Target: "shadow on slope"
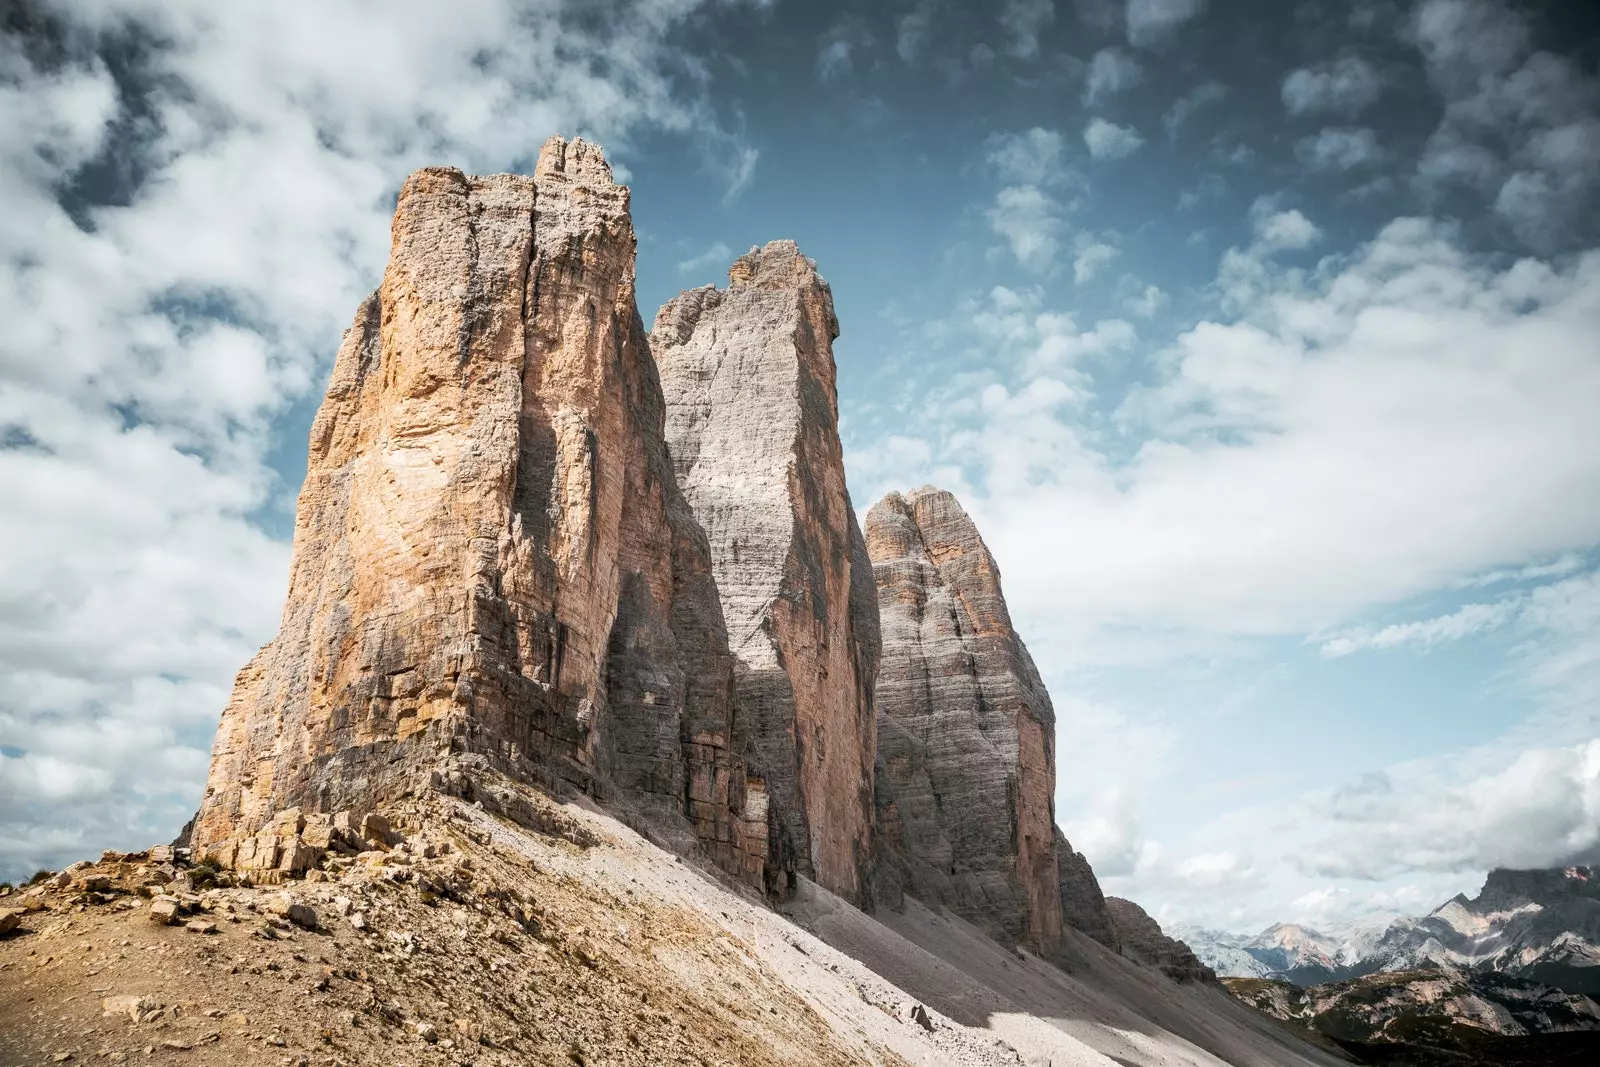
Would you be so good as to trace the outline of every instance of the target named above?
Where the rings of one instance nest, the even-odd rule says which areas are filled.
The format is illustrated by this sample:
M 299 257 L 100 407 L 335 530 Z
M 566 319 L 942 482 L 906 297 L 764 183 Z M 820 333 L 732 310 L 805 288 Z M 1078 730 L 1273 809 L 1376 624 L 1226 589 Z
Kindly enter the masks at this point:
M 1062 961 L 1066 970 L 1031 955 L 1006 949 L 958 918 L 933 912 L 909 898 L 904 911 L 867 916 L 805 883 L 798 896 L 783 910 L 801 926 L 947 1017 L 970 1026 L 992 1029 L 1025 1056 L 1058 1063 L 1086 1046 L 1108 1063 L 1220 1065 L 1239 1067 L 1312 1067 L 1347 1062 L 1334 1052 L 1321 1050 L 1209 985 L 1175 983 L 1155 971 L 1138 966 L 1074 931 L 1068 933 Z

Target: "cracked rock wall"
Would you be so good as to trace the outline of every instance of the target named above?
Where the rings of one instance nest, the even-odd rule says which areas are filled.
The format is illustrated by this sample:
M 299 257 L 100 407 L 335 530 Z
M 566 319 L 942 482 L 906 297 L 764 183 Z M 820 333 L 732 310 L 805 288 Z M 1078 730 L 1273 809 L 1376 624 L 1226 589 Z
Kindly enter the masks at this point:
M 879 819 L 879 898 L 896 907 L 902 893 L 949 908 L 1005 942 L 1026 944 L 1048 954 L 1060 940 L 1063 919 L 1054 807 L 1054 709 L 1032 660 L 1012 626 L 995 562 L 966 512 L 949 492 L 926 487 L 904 496 L 893 492 L 868 511 L 865 534 L 877 585 L 883 641 L 877 691 L 879 734 L 876 805 Z
M 744 837 L 744 771 L 730 755 L 732 669 L 705 536 L 676 486 L 662 435 L 664 400 L 634 299 L 634 242 L 627 187 L 617 186 L 598 146 L 553 137 L 542 149 L 534 176 L 469 176 L 450 168 L 426 168 L 411 175 L 398 199 L 389 268 L 346 333 L 311 437 L 307 476 L 298 503 L 289 592 L 279 633 L 240 674 L 217 735 L 210 778 L 192 836 L 197 847 L 257 832 L 283 807 L 329 812 L 413 786 L 450 751 L 480 752 L 526 780 L 575 786 L 696 834 L 726 866 L 753 868 Z
M 878 651 L 877 603 L 866 551 L 845 484 L 832 347 L 838 328 L 829 287 L 792 241 L 774 241 L 739 258 L 730 269 L 728 289 L 706 287 L 685 292 L 661 309 L 650 334 L 667 402 L 666 433 L 681 488 L 707 534 L 735 665 L 735 735 L 759 773 L 768 808 L 773 873 L 794 869 L 855 903 L 870 901 L 875 740 L 873 693 Z

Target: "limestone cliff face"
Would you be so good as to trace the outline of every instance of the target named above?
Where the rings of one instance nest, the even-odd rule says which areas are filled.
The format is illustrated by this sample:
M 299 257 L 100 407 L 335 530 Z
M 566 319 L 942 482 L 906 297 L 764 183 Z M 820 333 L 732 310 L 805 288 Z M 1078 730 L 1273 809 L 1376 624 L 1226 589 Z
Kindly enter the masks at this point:
M 1107 900 L 1087 859 L 1082 853 L 1076 853 L 1058 828 L 1055 837 L 1063 923 L 1086 934 L 1114 951 L 1121 952 L 1121 942 L 1109 911 Z
M 1032 659 L 1014 631 L 1002 593 L 998 568 L 970 518 L 950 493 L 925 487 L 906 496 L 891 494 L 868 511 L 865 533 L 878 591 L 883 640 L 877 692 L 879 735 L 876 803 L 879 819 L 881 896 L 892 904 L 900 891 L 948 907 L 1002 939 L 1050 951 L 1062 931 L 1062 897 L 1053 814 L 1055 713 Z
M 877 605 L 868 557 L 845 484 L 831 341 L 839 332 L 828 285 L 792 241 L 775 241 L 736 260 L 727 290 L 707 287 L 686 292 L 660 309 L 650 336 L 667 403 L 666 433 L 680 486 L 710 540 L 712 563 L 735 663 L 735 735 L 746 748 L 769 807 L 771 870 L 793 869 L 858 904 L 869 898 L 875 738 L 873 690 L 878 652 Z
M 1158 969 L 1175 981 L 1196 981 L 1214 983 L 1219 981 L 1215 972 L 1198 959 L 1186 943 L 1166 935 L 1155 920 L 1136 903 L 1118 897 L 1108 897 L 1105 903 L 1120 942 L 1120 953 L 1135 962 Z
M 311 438 L 307 477 L 299 499 L 289 593 L 278 635 L 240 674 L 216 739 L 210 781 L 192 836 L 197 847 L 259 831 L 279 808 L 334 811 L 410 785 L 449 751 L 478 753 L 528 780 L 569 783 L 674 821 L 685 818 L 725 864 L 740 864 L 743 773 L 729 755 L 731 668 L 707 543 L 676 486 L 662 435 L 663 397 L 634 300 L 634 241 L 627 188 L 616 185 L 598 146 L 551 138 L 532 176 L 469 176 L 450 168 L 426 168 L 411 175 L 398 199 L 388 271 L 345 335 Z

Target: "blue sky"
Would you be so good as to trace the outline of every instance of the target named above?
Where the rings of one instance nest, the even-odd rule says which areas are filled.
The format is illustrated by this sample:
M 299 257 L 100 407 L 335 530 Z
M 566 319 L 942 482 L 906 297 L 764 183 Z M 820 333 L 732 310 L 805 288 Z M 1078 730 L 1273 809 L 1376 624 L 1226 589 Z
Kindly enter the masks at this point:
M 214 726 L 235 672 L 276 627 L 307 430 L 341 330 L 383 268 L 392 196 L 416 165 L 524 170 L 549 132 L 597 138 L 633 189 L 643 316 L 682 288 L 721 280 L 731 258 L 755 243 L 794 237 L 833 284 L 842 333 L 836 347 L 846 460 L 858 509 L 890 490 L 934 481 L 962 496 L 1000 559 L 1012 608 L 1058 703 L 1058 816 L 1108 886 L 1170 919 L 1238 929 L 1431 908 L 1497 864 L 1549 864 L 1594 850 L 1600 834 L 1600 21 L 1582 5 L 1469 0 L 1296 5 L 1188 0 L 824 3 L 651 0 L 276 5 L 269 14 L 193 2 L 32 0 L 8 14 L 0 68 L 0 314 L 0 492 L 0 867 L 4 875 L 169 836 L 197 803 Z

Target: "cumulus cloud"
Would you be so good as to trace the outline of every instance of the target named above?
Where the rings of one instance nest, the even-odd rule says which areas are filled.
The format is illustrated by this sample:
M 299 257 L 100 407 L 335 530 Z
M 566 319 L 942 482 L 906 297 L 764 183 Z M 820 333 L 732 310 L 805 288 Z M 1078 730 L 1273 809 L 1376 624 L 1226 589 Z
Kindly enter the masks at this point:
M 1282 83 L 1281 96 L 1286 109 L 1291 116 L 1330 112 L 1353 115 L 1372 105 L 1378 98 L 1382 87 L 1378 72 L 1360 57 L 1348 56 L 1338 60 L 1292 71 Z
M 1211 104 L 1219 102 L 1227 96 L 1227 88 L 1215 81 L 1205 81 L 1175 101 L 1163 115 L 1163 125 L 1169 138 L 1175 137 L 1178 131 L 1195 113 Z
M 1043 28 L 1054 20 L 1055 14 L 1053 0 L 1006 0 L 999 16 L 999 23 L 1008 36 L 1008 51 L 1017 58 L 1032 59 L 1039 55 L 1039 35 Z
M 1136 47 L 1149 47 L 1161 44 L 1170 39 L 1182 25 L 1202 13 L 1206 7 L 1206 0 L 1128 0 L 1125 19 L 1128 42 Z
M 931 36 L 932 20 L 936 0 L 922 0 L 911 10 L 896 21 L 896 51 L 902 61 L 908 64 L 914 63 L 926 52 Z
M 1097 160 L 1114 160 L 1126 157 L 1143 145 L 1144 139 L 1134 127 L 1120 126 L 1101 118 L 1096 117 L 1086 126 L 1083 137 L 1091 156 Z
M 1326 127 L 1316 135 L 1300 140 L 1296 146 L 1296 153 L 1301 162 L 1317 170 L 1332 171 L 1347 171 L 1378 162 L 1383 156 L 1375 131 L 1370 128 Z
M 1151 318 L 1166 306 L 1169 301 L 1167 295 L 1160 287 L 1153 285 L 1146 285 L 1138 294 L 1125 298 L 1123 306 L 1129 313 L 1142 318 Z
M 985 212 L 992 231 L 1005 239 L 1016 261 L 1031 271 L 1043 272 L 1053 264 L 1060 249 L 1066 211 L 1071 207 L 1046 190 L 1075 185 L 1079 177 L 1064 161 L 1064 141 L 1059 132 L 1036 127 L 1022 133 L 995 135 L 988 140 L 987 159 L 1005 185 L 997 194 L 993 205 Z
M 1114 260 L 1120 253 L 1115 246 L 1093 238 L 1089 238 L 1080 244 L 1076 251 L 1074 261 L 1074 281 L 1080 285 L 1087 283 L 1099 273 L 1100 269 Z
M 1064 141 L 1060 132 L 1036 127 L 1019 134 L 1002 134 L 989 138 L 987 158 L 1004 182 L 1042 186 L 1060 183 L 1071 178 L 1070 172 L 1064 165 Z
M 1043 271 L 1053 263 L 1060 247 L 1059 237 L 1064 226 L 1059 202 L 1034 185 L 1004 187 L 997 195 L 993 205 L 986 213 L 992 231 L 1005 239 L 1013 255 L 1022 266 L 1033 271 Z
M 287 545 L 265 530 L 285 530 L 289 494 L 270 467 L 278 418 L 310 399 L 347 320 L 384 262 L 393 192 L 411 167 L 447 159 L 481 171 L 527 167 L 547 131 L 602 135 L 616 148 L 647 127 L 694 140 L 731 188 L 750 178 L 755 152 L 717 125 L 702 80 L 681 80 L 685 58 L 669 42 L 696 5 L 625 4 L 603 25 L 564 3 L 391 4 L 379 18 L 353 1 L 298 7 L 119 1 L 50 9 L 62 47 L 48 66 L 36 65 L 20 36 L 0 38 L 0 277 L 0 482 L 9 503 L 0 515 L 0 737 L 0 860 L 9 875 L 111 846 L 132 847 L 171 836 L 197 802 L 216 720 L 235 672 L 274 630 L 286 576 Z M 100 55 L 118 49 L 115 71 Z
M 1423 58 L 1430 81 L 1444 102 L 1444 115 L 1426 145 L 1417 166 L 1417 179 L 1427 191 L 1458 185 L 1484 194 L 1497 217 L 1528 246 L 1543 251 L 1567 248 L 1592 236 L 1600 219 L 1600 124 L 1593 115 L 1600 102 L 1600 82 L 1569 59 L 1532 49 L 1526 16 L 1493 0 L 1429 0 L 1417 8 L 1409 34 Z
M 1085 87 L 1082 99 L 1086 106 L 1096 106 L 1138 84 L 1143 78 L 1144 72 L 1142 67 L 1131 55 L 1118 48 L 1107 48 L 1099 51 L 1091 58 L 1085 78 Z
M 1573 747 L 1525 749 L 1491 770 L 1462 781 L 1439 780 L 1450 768 L 1426 767 L 1404 768 L 1383 778 L 1383 788 L 1346 788 L 1316 797 L 1311 803 L 1327 816 L 1325 836 L 1300 856 L 1299 863 L 1312 876 L 1379 880 L 1412 871 L 1456 872 L 1504 867 L 1526 868 L 1554 865 L 1600 845 L 1600 739 Z

